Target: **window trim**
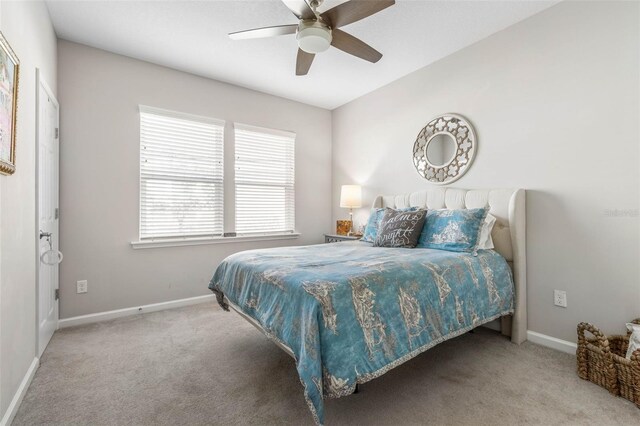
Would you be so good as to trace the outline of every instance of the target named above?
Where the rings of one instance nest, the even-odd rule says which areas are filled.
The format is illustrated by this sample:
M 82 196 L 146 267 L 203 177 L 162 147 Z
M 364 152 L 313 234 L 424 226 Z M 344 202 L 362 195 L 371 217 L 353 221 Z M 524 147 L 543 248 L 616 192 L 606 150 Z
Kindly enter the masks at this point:
M 130 242 L 132 249 L 168 248 L 168 247 L 191 246 L 216 244 L 235 243 L 252 242 L 276 240 L 288 240 L 300 238 L 302 234 L 295 232 L 255 235 L 230 236 L 226 237 L 195 237 L 175 238 L 135 241 Z

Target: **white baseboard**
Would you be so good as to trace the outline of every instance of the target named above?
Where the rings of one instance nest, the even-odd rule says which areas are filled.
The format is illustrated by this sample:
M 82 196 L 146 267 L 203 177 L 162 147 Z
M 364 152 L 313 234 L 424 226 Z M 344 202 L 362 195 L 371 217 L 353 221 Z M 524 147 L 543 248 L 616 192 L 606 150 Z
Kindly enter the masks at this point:
M 36 372 L 39 366 L 39 358 L 35 357 L 33 360 L 11 402 L 0 422 L 0 426 L 9 426 L 13 420 L 27 391 Z
M 570 354 L 575 355 L 577 348 L 577 344 L 575 343 L 563 340 L 553 337 L 529 330 L 527 333 L 527 340 L 533 343 L 537 344 Z
M 103 312 L 72 317 L 59 320 L 58 327 L 63 328 L 92 323 L 128 316 L 151 312 L 193 305 L 208 302 L 215 299 L 215 294 L 207 295 L 158 303 Z

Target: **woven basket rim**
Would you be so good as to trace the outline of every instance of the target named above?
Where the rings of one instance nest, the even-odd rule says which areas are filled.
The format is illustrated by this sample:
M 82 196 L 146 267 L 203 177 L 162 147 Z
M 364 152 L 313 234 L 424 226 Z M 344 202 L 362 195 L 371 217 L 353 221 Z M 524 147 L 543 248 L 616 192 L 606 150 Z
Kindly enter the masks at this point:
M 629 359 L 628 360 L 625 356 L 621 356 L 612 352 L 611 354 L 615 362 L 616 363 L 623 364 L 626 366 L 631 366 L 633 365 L 633 361 Z

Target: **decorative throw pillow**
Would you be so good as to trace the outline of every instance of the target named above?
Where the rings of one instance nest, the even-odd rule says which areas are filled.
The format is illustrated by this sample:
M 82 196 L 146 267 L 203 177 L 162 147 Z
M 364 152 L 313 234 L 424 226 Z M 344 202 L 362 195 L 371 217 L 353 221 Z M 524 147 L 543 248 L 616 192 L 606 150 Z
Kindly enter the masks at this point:
M 489 209 L 483 208 L 478 209 L 444 210 L 429 210 L 418 243 L 416 247 L 437 249 L 460 252 L 476 252 L 480 238 L 482 227 Z
M 382 219 L 386 208 L 372 208 L 369 218 L 361 239 L 361 241 L 370 242 L 372 243 L 375 242 Z M 398 209 L 398 211 L 413 211 L 417 210 L 417 207 L 410 207 L 408 208 Z
M 383 215 L 384 209 L 382 208 L 372 208 L 369 218 L 364 230 L 362 239 L 360 240 L 373 243 L 377 237 L 378 227 Z
M 477 246 L 477 249 L 493 249 L 494 245 L 491 233 L 496 222 L 496 217 L 488 213 L 483 223 L 480 236 L 480 239 Z
M 379 247 L 396 247 L 411 248 L 415 247 L 423 227 L 427 211 L 426 210 L 404 211 L 399 211 L 391 209 L 386 209 L 379 228 L 377 237 L 374 242 L 374 246 Z

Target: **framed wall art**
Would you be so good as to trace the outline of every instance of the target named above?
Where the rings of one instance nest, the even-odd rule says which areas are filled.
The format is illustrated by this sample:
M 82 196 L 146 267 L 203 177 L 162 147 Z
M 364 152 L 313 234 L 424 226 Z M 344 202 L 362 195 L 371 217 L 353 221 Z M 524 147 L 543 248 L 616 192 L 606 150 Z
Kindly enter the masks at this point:
M 0 173 L 5 174 L 13 174 L 15 170 L 16 134 L 16 119 L 18 94 L 19 72 L 19 60 L 13 51 L 2 33 L 0 33 Z

